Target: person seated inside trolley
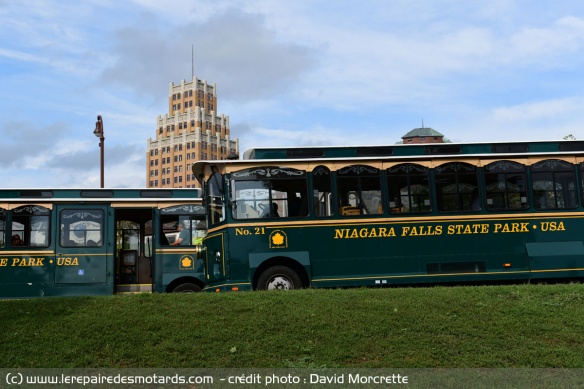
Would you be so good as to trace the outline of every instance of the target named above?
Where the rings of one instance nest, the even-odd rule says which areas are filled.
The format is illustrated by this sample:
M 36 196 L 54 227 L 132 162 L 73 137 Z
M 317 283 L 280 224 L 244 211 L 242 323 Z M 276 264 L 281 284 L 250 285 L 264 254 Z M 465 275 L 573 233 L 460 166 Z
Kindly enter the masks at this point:
M 262 217 L 263 218 L 276 218 L 280 217 L 278 213 L 278 206 L 277 204 L 272 202 L 270 206 L 271 212 L 268 210 L 267 209 Z
M 190 232 L 183 223 L 178 223 L 177 228 L 179 234 L 177 238 L 171 245 L 175 246 L 180 245 L 189 245 L 190 239 Z
M 23 245 L 23 241 L 21 239 L 19 235 L 16 234 L 11 237 L 11 245 L 14 246 L 21 246 Z

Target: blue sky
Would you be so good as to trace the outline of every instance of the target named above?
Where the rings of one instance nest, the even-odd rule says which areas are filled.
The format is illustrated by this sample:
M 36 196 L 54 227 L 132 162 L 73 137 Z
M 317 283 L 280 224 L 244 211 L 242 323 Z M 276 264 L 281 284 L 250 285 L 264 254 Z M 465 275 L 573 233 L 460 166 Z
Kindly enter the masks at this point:
M 252 147 L 269 146 L 394 144 L 409 130 L 425 124 L 457 142 L 561 139 L 568 134 L 584 139 L 582 116 L 584 105 L 584 8 L 580 0 L 499 0 L 462 2 L 458 0 L 364 0 L 360 1 L 306 0 L 283 1 L 269 0 L 232 1 L 164 0 L 0 0 L 0 185 L 5 188 L 70 187 L 99 187 L 99 140 L 92 134 L 97 115 L 102 115 L 105 129 L 106 187 L 144 187 L 147 138 L 155 136 L 156 116 L 166 114 L 169 83 L 192 78 L 191 50 L 193 46 L 195 76 L 217 85 L 218 113 L 230 116 L 231 136 L 239 138 L 241 151 Z

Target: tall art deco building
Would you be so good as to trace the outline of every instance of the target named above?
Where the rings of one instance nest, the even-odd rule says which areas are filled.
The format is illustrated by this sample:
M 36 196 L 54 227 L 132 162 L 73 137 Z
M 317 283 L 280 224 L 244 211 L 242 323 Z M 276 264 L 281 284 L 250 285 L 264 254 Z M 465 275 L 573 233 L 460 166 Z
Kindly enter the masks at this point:
M 193 77 L 192 81 L 186 82 L 182 80 L 180 84 L 171 83 L 169 87 L 168 114 L 157 117 L 156 139 L 148 138 L 146 179 L 147 187 L 158 188 L 189 188 L 199 186 L 191 170 L 192 164 L 198 160 L 218 160 L 225 159 L 231 154 L 239 154 L 239 144 L 238 139 L 230 139 L 229 116 L 215 114 L 217 110 L 217 91 L 215 83 L 209 84 L 204 80 Z

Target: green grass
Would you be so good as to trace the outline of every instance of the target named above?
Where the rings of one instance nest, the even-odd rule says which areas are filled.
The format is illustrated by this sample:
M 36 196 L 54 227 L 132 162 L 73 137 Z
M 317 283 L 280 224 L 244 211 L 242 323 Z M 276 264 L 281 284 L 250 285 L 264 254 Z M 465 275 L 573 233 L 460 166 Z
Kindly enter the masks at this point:
M 260 292 L 213 294 L 150 294 L 104 297 L 56 298 L 0 301 L 0 366 L 4 368 L 171 367 L 188 367 L 373 368 L 382 367 L 405 368 L 551 367 L 584 368 L 584 286 L 579 284 L 555 285 L 526 285 L 334 290 L 306 290 L 287 292 Z

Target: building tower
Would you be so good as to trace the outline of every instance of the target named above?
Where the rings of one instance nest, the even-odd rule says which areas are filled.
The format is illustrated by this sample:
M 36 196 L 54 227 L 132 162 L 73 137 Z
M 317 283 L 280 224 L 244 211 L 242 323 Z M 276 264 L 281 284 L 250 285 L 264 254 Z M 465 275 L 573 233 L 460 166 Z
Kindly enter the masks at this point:
M 410 131 L 402 136 L 402 141 L 397 143 L 409 144 L 430 143 L 451 143 L 444 135 L 437 131 L 431 128 L 421 127 L 423 128 L 416 128 Z
M 220 160 L 225 159 L 231 154 L 239 154 L 239 144 L 238 139 L 230 139 L 229 116 L 215 114 L 217 107 L 216 85 L 194 77 L 189 83 L 182 80 L 180 84 L 170 83 L 169 87 L 168 114 L 157 117 L 156 140 L 148 139 L 146 158 L 146 179 L 147 187 L 160 188 L 189 188 L 198 186 L 196 179 L 192 174 L 191 167 L 196 160 Z

